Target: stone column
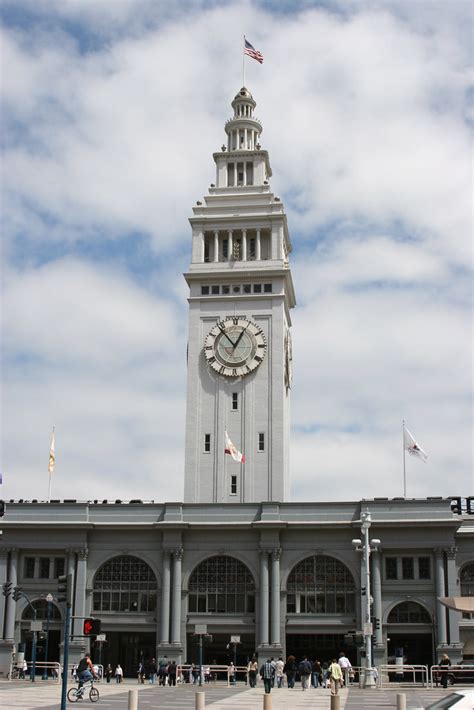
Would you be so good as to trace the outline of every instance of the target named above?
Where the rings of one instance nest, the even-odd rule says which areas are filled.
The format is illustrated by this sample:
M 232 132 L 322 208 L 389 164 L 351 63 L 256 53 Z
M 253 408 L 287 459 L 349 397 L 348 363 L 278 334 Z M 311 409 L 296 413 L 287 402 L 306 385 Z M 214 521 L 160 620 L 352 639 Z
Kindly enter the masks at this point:
M 246 262 L 247 258 L 247 230 L 243 229 L 245 230 L 242 230 L 242 251 L 241 260 Z
M 219 233 L 218 231 L 214 231 L 214 262 L 218 262 L 219 260 Z
M 447 596 L 458 596 L 457 581 L 456 556 L 457 548 L 453 546 L 447 552 Z M 450 646 L 460 644 L 459 623 L 461 616 L 460 612 L 449 609 L 448 611 L 449 629 L 449 642 Z M 460 660 L 455 658 L 454 661 Z
M 232 259 L 233 247 L 233 234 L 232 230 L 228 230 L 228 259 L 229 263 Z
M 266 550 L 261 550 L 260 553 L 260 645 L 268 645 L 269 637 L 269 579 L 268 558 L 268 554 Z
M 256 233 L 256 260 L 260 260 L 261 258 L 261 230 L 257 228 Z
M 163 550 L 162 569 L 161 609 L 160 618 L 160 644 L 169 644 L 169 633 L 170 611 L 170 553 Z
M 11 594 L 6 600 L 6 610 L 5 633 L 5 640 L 13 640 L 15 637 L 15 626 L 16 604 Z M 10 549 L 10 563 L 9 567 L 8 580 L 12 585 L 12 593 L 14 588 L 18 583 L 18 576 L 17 572 L 18 560 L 18 549 Z
M 7 574 L 8 552 L 6 549 L 0 549 L 0 588 L 3 588 L 3 584 L 7 583 Z M 4 627 L 5 613 L 6 599 L 4 595 L 0 593 L 0 640 L 4 639 Z
M 75 582 L 74 609 L 74 616 L 79 617 L 85 617 L 86 601 L 87 564 L 88 548 L 82 548 L 77 550 L 77 570 Z M 78 618 L 74 620 L 74 636 L 82 636 L 83 623 L 83 619 Z
M 280 646 L 280 565 L 281 549 L 276 549 L 272 551 L 271 592 L 271 644 Z
M 381 558 L 379 550 L 373 550 L 372 555 L 372 582 L 373 608 L 373 617 L 378 620 L 378 629 L 376 623 L 374 628 L 375 640 L 375 644 L 378 646 L 383 646 L 382 619 L 382 602 L 381 579 Z
M 442 549 L 435 549 L 435 573 L 436 595 L 438 597 L 443 597 L 446 595 L 445 586 L 444 554 Z M 447 642 L 446 608 L 438 601 L 436 601 L 437 635 L 437 646 L 445 646 Z
M 181 548 L 173 551 L 173 573 L 172 592 L 171 639 L 171 643 L 177 645 L 181 645 L 181 577 L 183 549 Z

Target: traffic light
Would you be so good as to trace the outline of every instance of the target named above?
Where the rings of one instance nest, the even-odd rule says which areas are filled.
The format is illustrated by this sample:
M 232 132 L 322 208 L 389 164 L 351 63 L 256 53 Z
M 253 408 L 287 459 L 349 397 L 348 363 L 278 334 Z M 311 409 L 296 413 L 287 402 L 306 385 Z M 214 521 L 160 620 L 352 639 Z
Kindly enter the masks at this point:
M 83 632 L 84 636 L 97 636 L 101 631 L 101 619 L 85 618 L 83 625 Z
M 0 500 L 0 517 L 3 517 L 5 513 L 5 502 L 2 500 Z
M 3 584 L 3 587 L 2 592 L 5 597 L 9 597 L 11 593 L 12 584 L 11 582 L 7 582 Z
M 22 594 L 22 588 L 18 586 L 16 586 L 13 591 L 13 595 L 12 595 L 14 600 L 17 601 L 21 598 Z
M 380 619 L 376 618 L 375 619 L 375 628 L 376 630 L 380 629 Z
M 72 596 L 73 590 L 72 577 L 72 573 L 67 575 L 62 575 L 58 577 L 58 593 L 57 602 L 65 602 L 72 607 Z

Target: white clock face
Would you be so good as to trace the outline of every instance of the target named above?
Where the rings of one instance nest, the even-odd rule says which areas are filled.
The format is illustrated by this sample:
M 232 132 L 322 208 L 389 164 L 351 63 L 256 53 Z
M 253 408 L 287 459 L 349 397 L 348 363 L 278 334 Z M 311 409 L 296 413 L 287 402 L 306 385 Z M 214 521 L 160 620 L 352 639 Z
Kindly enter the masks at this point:
M 205 340 L 204 351 L 206 359 L 210 367 L 220 374 L 229 377 L 237 377 L 249 374 L 259 366 L 266 354 L 266 341 L 263 331 L 256 324 L 244 317 L 229 317 L 217 323 L 211 330 Z

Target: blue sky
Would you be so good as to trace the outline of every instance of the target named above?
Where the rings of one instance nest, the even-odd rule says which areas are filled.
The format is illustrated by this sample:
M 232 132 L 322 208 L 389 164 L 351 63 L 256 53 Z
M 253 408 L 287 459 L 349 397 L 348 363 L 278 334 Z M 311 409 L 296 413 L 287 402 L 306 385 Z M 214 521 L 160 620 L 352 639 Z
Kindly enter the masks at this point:
M 265 55 L 264 65 L 246 59 L 246 83 L 254 95 L 273 169 L 272 188 L 285 204 L 294 248 L 291 260 L 298 305 L 293 313 L 294 381 L 292 396 L 292 499 L 353 499 L 403 494 L 401 427 L 402 418 L 428 453 L 428 462 L 407 461 L 409 496 L 472 494 L 472 128 L 471 3 L 459 2 L 165 2 L 146 0 L 47 0 L 43 2 L 2 1 L 2 119 L 6 128 L 2 141 L 2 462 L 4 498 L 45 498 L 48 486 L 47 467 L 50 433 L 55 425 L 57 458 L 52 497 L 182 499 L 187 327 L 186 287 L 182 274 L 190 265 L 190 210 L 214 180 L 213 152 L 221 146 L 232 99 L 242 83 L 242 34 Z

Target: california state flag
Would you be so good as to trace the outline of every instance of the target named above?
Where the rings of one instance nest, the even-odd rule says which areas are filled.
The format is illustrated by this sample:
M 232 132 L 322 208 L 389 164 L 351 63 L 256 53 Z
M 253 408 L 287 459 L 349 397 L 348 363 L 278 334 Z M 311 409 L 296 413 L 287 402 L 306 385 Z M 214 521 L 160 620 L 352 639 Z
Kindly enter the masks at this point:
M 246 462 L 246 458 L 234 445 L 230 439 L 228 435 L 227 431 L 225 431 L 225 454 L 231 455 L 232 459 L 243 464 Z
M 410 454 L 419 458 L 425 463 L 427 459 L 427 455 L 425 451 L 421 448 L 407 428 L 403 425 L 404 443 L 404 447 L 406 451 Z

